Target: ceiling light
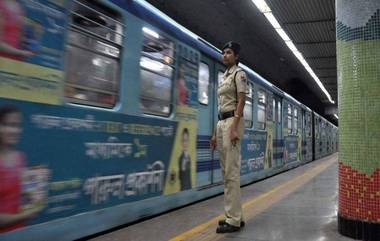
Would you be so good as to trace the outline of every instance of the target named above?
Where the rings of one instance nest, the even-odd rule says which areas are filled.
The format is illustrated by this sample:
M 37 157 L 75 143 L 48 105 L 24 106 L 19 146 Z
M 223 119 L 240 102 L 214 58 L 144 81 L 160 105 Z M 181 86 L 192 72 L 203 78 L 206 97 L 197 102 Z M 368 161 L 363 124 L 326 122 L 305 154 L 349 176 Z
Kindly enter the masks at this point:
M 337 114 L 334 114 L 334 116 L 336 119 L 340 119 L 339 118 Z
M 265 16 L 275 29 L 280 29 L 281 27 L 279 23 L 272 13 L 271 12 L 267 12 L 263 14 L 265 15 Z
M 297 51 L 298 51 L 296 47 L 292 41 L 290 39 L 289 41 L 285 41 L 285 42 L 288 47 L 292 52 Z
M 167 15 L 160 11 L 149 3 L 144 0 L 133 0 L 148 9 L 167 21 L 174 26 L 190 36 L 195 39 L 201 40 L 211 46 L 212 45 L 184 27 L 172 19 Z M 262 13 L 271 13 L 271 10 L 264 0 L 252 0 L 252 1 Z M 280 29 L 285 33 L 283 38 L 288 39 L 285 42 L 291 51 L 294 52 L 298 51 L 293 43 L 284 31 Z M 331 103 L 335 103 L 331 98 L 329 94 L 317 77 L 315 78 L 313 77 L 318 84 L 319 81 L 319 86 L 323 91 L 326 95 Z M 152 36 L 159 39 L 159 34 L 152 30 L 148 28 L 144 27 L 143 31 L 148 34 L 153 34 Z M 273 15 L 273 20 L 271 22 L 272 17 L 267 14 L 266 16 L 274 28 L 278 28 L 277 21 Z M 266 80 L 260 77 L 263 81 L 269 85 L 273 85 Z M 152 68 L 161 69 L 162 66 L 156 65 Z M 213 46 L 217 52 L 221 52 L 220 50 Z M 255 75 L 259 75 L 258 74 L 252 71 Z M 147 64 L 151 67 L 153 65 Z M 143 65 L 147 63 L 143 62 Z
M 297 58 L 297 60 L 298 58 L 301 63 L 302 63 L 303 58 L 304 59 L 302 55 L 299 51 L 294 51 L 293 53 Z
M 264 0 L 252 0 L 252 1 L 262 13 L 269 12 L 271 12 L 271 10 L 267 4 Z
M 280 36 L 285 42 L 285 43 L 309 73 L 311 76 L 315 81 L 323 92 L 327 97 L 329 101 L 333 104 L 335 103 L 332 99 L 330 95 L 322 83 L 309 65 L 302 55 L 297 49 L 296 47 L 287 34 L 281 27 L 281 26 L 273 14 L 271 10 L 265 1 L 266 0 L 252 0 L 252 1 L 256 6 L 259 10 L 261 12 L 262 12 Z
M 290 41 L 290 39 L 288 35 L 286 33 L 282 28 L 278 29 L 275 29 L 280 36 L 284 41 Z

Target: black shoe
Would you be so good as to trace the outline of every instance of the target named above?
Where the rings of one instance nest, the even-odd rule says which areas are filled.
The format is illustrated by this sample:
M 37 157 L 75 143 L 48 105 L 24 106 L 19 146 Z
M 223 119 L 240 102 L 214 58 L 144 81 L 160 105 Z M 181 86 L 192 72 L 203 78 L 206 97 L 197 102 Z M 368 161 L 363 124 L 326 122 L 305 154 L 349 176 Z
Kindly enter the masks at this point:
M 229 224 L 225 222 L 225 224 L 223 225 L 218 226 L 216 230 L 216 233 L 229 233 L 236 232 L 240 230 L 240 227 L 234 226 Z
M 225 225 L 226 224 L 226 220 L 219 220 L 218 223 L 219 226 Z M 240 228 L 243 228 L 245 226 L 245 222 L 243 221 L 241 221 L 240 224 Z

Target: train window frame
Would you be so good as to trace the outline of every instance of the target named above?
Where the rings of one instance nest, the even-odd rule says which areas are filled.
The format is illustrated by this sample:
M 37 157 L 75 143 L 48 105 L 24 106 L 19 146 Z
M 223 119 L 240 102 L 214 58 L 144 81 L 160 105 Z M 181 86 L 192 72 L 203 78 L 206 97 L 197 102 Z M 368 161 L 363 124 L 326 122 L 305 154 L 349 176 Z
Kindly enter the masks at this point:
M 275 124 L 277 116 L 276 113 L 276 104 L 277 102 L 275 98 L 273 98 L 272 101 L 272 106 L 273 104 L 272 109 L 272 120 Z
M 314 133 L 316 140 L 318 137 L 318 126 L 317 121 L 318 123 L 318 118 L 316 117 L 314 117 L 313 130 L 314 128 L 315 135 Z
M 277 113 L 278 116 L 276 117 L 278 118 L 277 121 L 280 125 L 281 124 L 282 116 L 282 104 L 280 100 L 277 100 L 277 104 L 278 108 Z
M 318 117 L 317 116 L 315 125 L 316 131 L 316 138 L 319 139 L 320 137 L 320 123 L 321 119 Z
M 293 132 L 293 115 L 292 113 L 293 107 L 289 102 L 287 105 L 287 126 L 288 134 L 292 134 Z
M 298 108 L 297 110 L 296 106 L 294 106 L 293 113 L 293 134 L 297 135 L 298 133 Z
M 210 69 L 209 64 L 206 63 L 202 61 L 199 63 L 198 78 L 198 100 L 200 104 L 205 105 L 207 106 L 209 102 L 209 97 L 210 91 L 209 86 L 210 88 Z M 206 86 L 207 91 L 207 95 L 205 98 L 205 102 L 203 102 L 201 98 L 202 98 L 201 93 L 201 75 L 202 67 L 207 67 L 207 71 L 206 72 L 208 73 L 208 77 L 206 83 L 207 81 L 207 88 Z
M 217 90 L 223 81 L 224 76 L 224 72 L 223 72 L 220 70 L 218 70 L 216 76 L 217 80 L 216 78 L 217 84 L 216 88 Z M 218 95 L 216 95 L 217 104 L 219 107 L 219 99 Z
M 261 130 L 265 130 L 266 128 L 266 122 L 267 112 L 266 114 L 267 106 L 267 94 L 265 90 L 263 89 L 258 89 L 257 92 L 258 105 L 257 106 L 257 129 Z M 259 120 L 260 112 L 264 113 L 263 114 L 263 121 Z M 264 98 L 261 99 L 260 96 L 261 94 Z
M 139 109 L 143 114 L 162 117 L 168 117 L 172 114 L 174 107 L 174 81 L 176 70 L 175 66 L 176 60 L 176 42 L 169 36 L 149 26 L 144 26 L 141 28 L 142 36 L 142 46 L 140 60 L 140 82 L 139 105 Z M 150 91 L 156 89 L 158 84 L 159 85 L 167 87 L 165 93 L 160 87 L 160 91 Z M 160 93 L 158 98 L 156 93 Z
M 65 47 L 65 69 L 66 73 L 65 77 L 63 95 L 66 102 L 79 105 L 111 109 L 115 107 L 120 100 L 120 83 L 122 55 L 125 27 L 123 23 L 124 19 L 121 13 L 108 7 L 99 1 L 74 0 L 69 15 L 69 25 Z M 75 64 L 80 60 L 81 64 Z M 109 76 L 114 77 L 109 80 Z
M 223 81 L 224 76 L 224 72 L 223 72 L 220 70 L 218 70 L 217 75 L 217 83 L 219 87 L 220 85 Z
M 246 129 L 252 129 L 253 127 L 253 97 L 254 97 L 253 93 L 254 89 L 253 84 L 249 81 L 248 80 L 247 89 L 248 87 L 247 92 L 245 98 L 245 103 L 243 111 L 244 121 L 244 125 Z M 250 105 L 250 116 L 247 116 L 246 111 L 248 105 Z

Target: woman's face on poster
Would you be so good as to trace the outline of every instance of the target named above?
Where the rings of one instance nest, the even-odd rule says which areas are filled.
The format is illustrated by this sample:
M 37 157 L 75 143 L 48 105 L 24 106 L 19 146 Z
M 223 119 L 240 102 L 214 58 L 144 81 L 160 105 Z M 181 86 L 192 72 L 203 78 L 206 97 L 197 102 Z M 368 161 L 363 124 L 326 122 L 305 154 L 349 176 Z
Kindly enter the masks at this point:
M 22 129 L 21 128 L 21 124 L 22 118 L 20 113 L 10 113 L 5 116 L 3 120 L 0 124 L 0 141 L 1 145 L 3 145 L 12 146 L 17 144 L 19 140 Z

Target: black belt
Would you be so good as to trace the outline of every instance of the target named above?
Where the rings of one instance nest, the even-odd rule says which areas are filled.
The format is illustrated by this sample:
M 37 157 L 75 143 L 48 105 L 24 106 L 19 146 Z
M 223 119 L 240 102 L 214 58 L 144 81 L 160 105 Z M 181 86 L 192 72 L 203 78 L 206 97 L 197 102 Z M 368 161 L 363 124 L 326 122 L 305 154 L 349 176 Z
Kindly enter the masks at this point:
M 234 111 L 230 111 L 228 112 L 220 113 L 218 114 L 218 118 L 219 120 L 223 120 L 234 116 Z

